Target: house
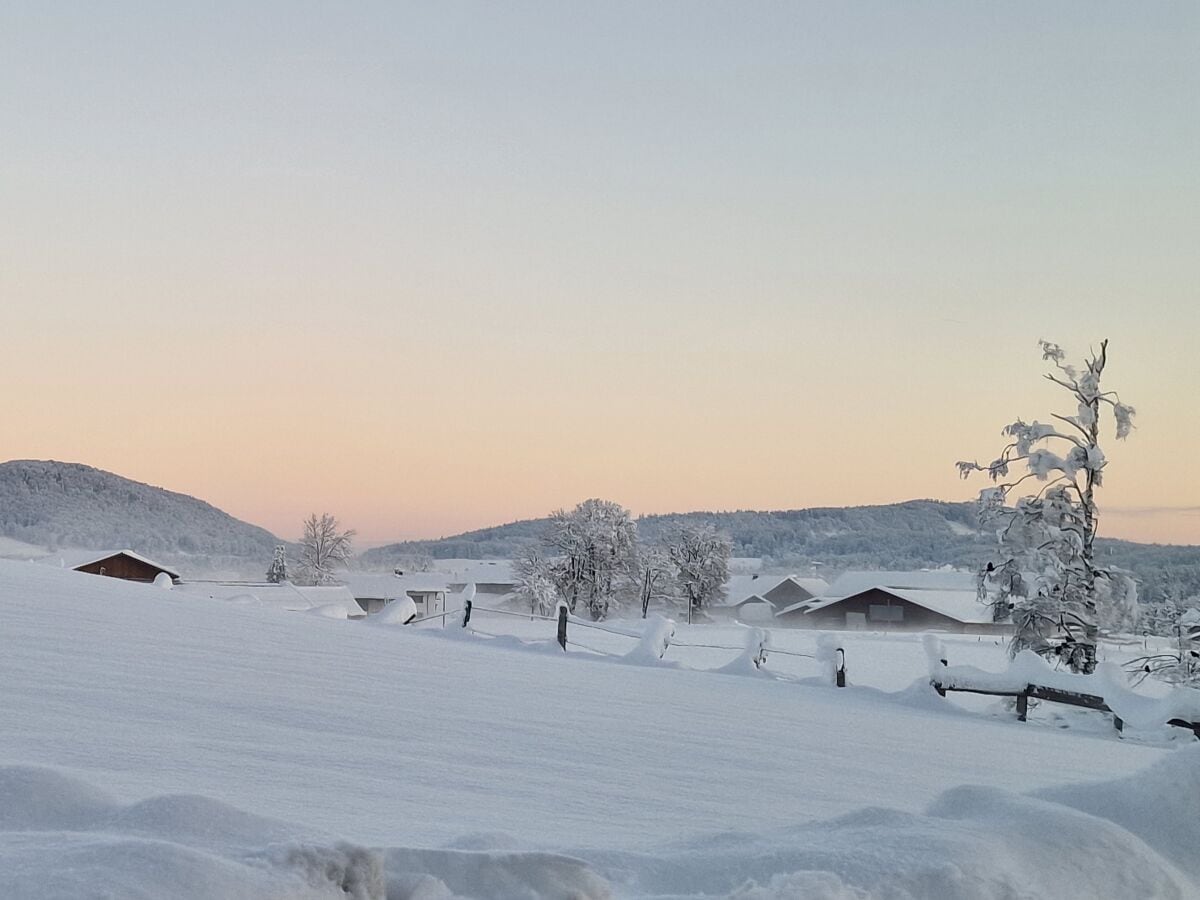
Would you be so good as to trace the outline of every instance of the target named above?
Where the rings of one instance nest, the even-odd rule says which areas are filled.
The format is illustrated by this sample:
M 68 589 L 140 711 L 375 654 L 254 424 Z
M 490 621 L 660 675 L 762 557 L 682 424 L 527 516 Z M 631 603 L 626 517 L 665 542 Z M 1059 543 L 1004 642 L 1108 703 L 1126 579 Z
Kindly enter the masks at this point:
M 515 589 L 517 580 L 513 571 L 513 561 L 496 559 L 488 560 L 454 559 L 450 558 L 433 560 L 433 574 L 441 574 L 449 577 L 448 586 L 453 593 L 461 593 L 468 584 L 474 584 L 478 595 L 488 595 L 488 600 L 511 594 Z
M 855 571 L 844 573 L 820 596 L 788 606 L 777 613 L 776 620 L 779 624 L 803 627 L 858 630 L 943 631 L 976 634 L 1007 634 L 1012 632 L 1011 623 L 994 621 L 991 608 L 978 600 L 975 576 L 971 573 L 943 569 L 917 572 Z
M 38 560 L 40 563 L 87 573 L 139 582 L 153 583 L 160 574 L 167 574 L 174 583 L 180 581 L 180 573 L 127 549 L 103 551 L 85 550 L 60 551 Z
M 790 575 L 745 574 L 731 576 L 726 583 L 726 595 L 723 601 L 712 608 L 711 612 L 718 617 L 722 615 L 745 621 L 770 622 L 780 609 L 808 601 L 828 588 L 828 584 L 819 578 L 806 578 Z
M 345 585 L 363 611 L 369 614 L 379 612 L 395 599 L 406 596 L 412 600 L 416 608 L 418 619 L 447 611 L 446 599 L 449 594 L 454 593 L 449 576 L 440 573 L 418 572 L 401 574 L 349 573 L 344 576 Z

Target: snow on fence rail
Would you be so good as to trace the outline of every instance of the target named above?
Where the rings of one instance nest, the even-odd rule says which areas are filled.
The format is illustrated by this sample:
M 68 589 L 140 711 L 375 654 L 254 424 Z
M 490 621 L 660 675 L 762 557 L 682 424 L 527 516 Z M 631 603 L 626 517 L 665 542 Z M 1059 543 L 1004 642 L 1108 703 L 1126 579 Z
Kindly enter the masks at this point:
M 462 613 L 462 628 L 470 625 L 473 611 L 530 620 L 556 622 L 556 640 L 564 652 L 571 646 L 602 656 L 619 655 L 584 644 L 568 634 L 568 627 L 588 629 L 638 641 L 637 646 L 624 656 L 650 661 L 663 659 L 670 647 L 727 651 L 740 654 L 729 666 L 735 666 L 743 660 L 756 669 L 765 669 L 769 654 L 808 659 L 830 663 L 836 687 L 846 687 L 845 650 L 839 646 L 828 648 L 828 652 L 817 655 L 773 648 L 769 630 L 758 628 L 748 628 L 746 644 L 742 647 L 720 644 L 676 640 L 674 622 L 660 617 L 651 618 L 643 632 L 637 633 L 583 620 L 570 614 L 567 604 L 559 603 L 555 617 L 480 606 L 468 599 L 461 610 L 437 613 L 405 623 L 412 624 L 439 618 Z M 484 636 L 495 636 L 473 629 Z
M 1110 666 L 1100 666 L 1095 674 L 1077 674 L 1053 670 L 1046 661 L 1031 651 L 1024 651 L 1015 657 L 1006 672 L 988 672 L 972 666 L 950 666 L 940 641 L 931 636 L 926 645 L 931 667 L 930 684 L 943 698 L 950 691 L 1016 698 L 1017 721 L 1027 721 L 1028 701 L 1032 698 L 1111 713 L 1116 731 L 1122 734 L 1126 722 L 1142 729 L 1165 724 L 1190 730 L 1200 740 L 1200 692 L 1186 688 L 1177 688 L 1163 697 L 1153 698 L 1133 692 L 1121 680 L 1120 670 Z

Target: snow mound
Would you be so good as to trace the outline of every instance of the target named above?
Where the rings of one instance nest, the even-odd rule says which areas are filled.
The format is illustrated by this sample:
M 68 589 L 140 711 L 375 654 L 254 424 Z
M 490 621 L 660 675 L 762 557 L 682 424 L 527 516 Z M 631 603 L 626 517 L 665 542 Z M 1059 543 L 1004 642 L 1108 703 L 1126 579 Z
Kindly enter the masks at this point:
M 750 675 L 766 675 L 762 668 L 765 664 L 770 648 L 770 632 L 764 629 L 756 627 L 747 628 L 745 639 L 745 649 L 731 662 L 715 671 L 725 674 Z
M 160 572 L 154 579 L 153 584 L 155 587 L 166 590 L 172 590 L 174 587 L 174 582 L 171 576 L 164 572 Z
M 393 600 L 380 612 L 370 618 L 371 623 L 390 625 L 401 625 L 406 624 L 417 615 L 415 603 L 411 598 L 405 596 Z
M 374 849 L 330 839 L 307 828 L 249 814 L 209 798 L 191 795 L 157 796 L 125 807 L 92 786 L 46 768 L 0 766 L 0 896 L 8 900 L 73 900 L 80 897 L 167 898 L 178 900 L 443 900 L 465 897 L 481 898 L 607 900 L 612 896 L 606 881 L 578 859 L 546 853 L 478 852 L 451 850 Z
M 454 896 L 514 900 L 608 900 L 613 896 L 608 883 L 579 859 L 548 853 L 485 853 L 441 850 L 389 849 L 386 853 L 386 868 L 388 880 L 387 900 L 394 897 L 435 898 Z M 423 893 L 403 894 L 399 892 L 401 885 L 420 885 Z M 432 889 L 438 885 L 446 894 L 433 893 Z
M 946 791 L 921 814 L 869 808 L 833 820 L 800 826 L 757 837 L 738 835 L 686 843 L 661 856 L 605 855 L 601 869 L 622 873 L 628 893 L 638 895 L 728 896 L 740 900 L 782 900 L 800 897 L 827 900 L 1010 900 L 1017 897 L 1093 898 L 1115 897 L 1194 898 L 1200 896 L 1200 860 L 1194 852 L 1200 837 L 1195 798 L 1200 795 L 1200 746 L 1178 752 L 1140 774 L 1113 782 L 1073 786 L 1024 795 L 989 787 L 964 786 Z
M 49 769 L 25 766 L 0 767 L 0 831 L 19 829 L 34 830 L 67 830 L 85 826 L 113 813 L 119 808 L 115 799 L 101 791 Z
M 1194 744 L 1170 754 L 1141 773 L 1101 785 L 1068 786 L 1040 791 L 1037 796 L 1116 823 L 1154 848 L 1200 883 L 1200 856 L 1195 852 L 1200 842 L 1200 745 Z
M 656 614 L 647 617 L 639 643 L 623 658 L 631 664 L 649 665 L 660 664 L 676 632 L 676 626 L 674 621 Z

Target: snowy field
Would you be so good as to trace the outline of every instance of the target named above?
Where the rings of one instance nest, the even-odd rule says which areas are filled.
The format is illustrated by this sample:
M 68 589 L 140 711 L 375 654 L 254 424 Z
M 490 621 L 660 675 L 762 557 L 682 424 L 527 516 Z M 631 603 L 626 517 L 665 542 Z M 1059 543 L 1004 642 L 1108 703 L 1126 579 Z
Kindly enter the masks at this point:
M 1022 725 L 1001 702 L 985 698 L 941 699 L 928 687 L 926 653 L 918 636 L 858 633 L 835 636 L 846 651 L 850 688 L 833 688 L 825 662 L 776 652 L 761 673 L 734 650 L 672 646 L 661 663 L 642 653 L 631 637 L 572 626 L 570 653 L 553 644 L 553 623 L 476 612 L 471 628 L 387 625 L 384 615 L 361 623 L 220 601 L 23 563 L 0 563 L 0 897 L 361 898 L 538 897 L 945 898 L 1200 897 L 1200 749 L 1186 732 L 1164 727 L 1115 733 L 1105 714 L 1041 707 Z M 945 637 L 950 662 L 1000 670 L 1006 658 L 994 638 Z M 679 626 L 677 640 L 741 648 L 748 629 L 732 626 Z M 820 656 L 815 632 L 773 630 L 775 650 Z M 1139 647 L 1107 649 L 1111 660 L 1141 652 Z M 638 631 L 642 622 L 610 622 L 614 631 Z

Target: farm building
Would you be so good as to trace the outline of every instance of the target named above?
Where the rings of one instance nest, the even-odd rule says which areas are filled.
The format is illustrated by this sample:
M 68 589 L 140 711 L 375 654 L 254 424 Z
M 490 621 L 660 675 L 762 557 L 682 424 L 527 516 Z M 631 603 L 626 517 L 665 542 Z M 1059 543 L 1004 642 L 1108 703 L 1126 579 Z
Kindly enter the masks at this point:
M 370 614 L 378 612 L 396 599 L 406 596 L 414 602 L 418 618 L 433 615 L 446 611 L 446 597 L 452 593 L 451 577 L 440 573 L 421 572 L 400 575 L 392 574 L 347 573 L 344 577 L 345 585 L 364 612 Z
M 57 552 L 39 560 L 41 563 L 82 572 L 133 581 L 151 583 L 161 574 L 167 574 L 173 582 L 180 580 L 179 573 L 128 549 L 100 551 L 78 550 Z
M 768 622 L 783 608 L 808 601 L 828 588 L 828 584 L 819 578 L 804 578 L 793 575 L 773 575 L 751 574 L 747 575 L 734 575 L 726 582 L 726 598 L 712 609 L 713 615 L 726 616 L 745 621 Z
M 923 631 L 942 631 L 977 634 L 1006 634 L 1012 632 L 1012 624 L 993 621 L 991 608 L 979 602 L 974 574 L 947 570 L 912 572 L 865 571 L 844 573 L 821 596 L 794 604 L 779 611 L 775 619 L 779 624 L 803 627 L 860 630 Z
M 449 590 L 459 594 L 470 584 L 474 584 L 477 594 L 496 598 L 513 593 L 516 586 L 516 579 L 513 573 L 513 562 L 509 560 L 477 560 L 448 558 L 433 560 L 433 572 L 424 574 L 438 574 L 447 576 Z

